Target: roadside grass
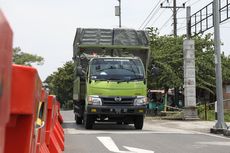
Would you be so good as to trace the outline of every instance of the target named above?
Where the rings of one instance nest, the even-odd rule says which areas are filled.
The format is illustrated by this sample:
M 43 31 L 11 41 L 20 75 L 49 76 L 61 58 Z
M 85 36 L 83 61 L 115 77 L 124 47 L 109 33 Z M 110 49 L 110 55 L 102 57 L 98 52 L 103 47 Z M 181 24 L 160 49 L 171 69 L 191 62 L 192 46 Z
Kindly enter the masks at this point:
M 211 108 L 207 107 L 207 120 L 210 121 L 214 121 L 215 119 L 215 112 L 213 108 Z M 202 120 L 206 120 L 205 117 L 205 109 L 204 105 L 200 105 L 199 107 L 198 105 L 198 114 L 200 119 Z M 230 110 L 224 110 L 224 118 L 225 122 L 230 122 Z

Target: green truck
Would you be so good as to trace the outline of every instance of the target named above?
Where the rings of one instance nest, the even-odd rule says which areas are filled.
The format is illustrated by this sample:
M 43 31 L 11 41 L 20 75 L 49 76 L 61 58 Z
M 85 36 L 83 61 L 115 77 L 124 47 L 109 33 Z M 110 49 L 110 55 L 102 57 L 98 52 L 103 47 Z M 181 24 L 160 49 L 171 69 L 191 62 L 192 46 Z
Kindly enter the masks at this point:
M 124 29 L 117 28 L 113 29 L 103 29 L 81 28 L 77 28 L 76 34 L 74 39 L 73 48 L 74 72 L 74 87 L 73 91 L 74 111 L 76 124 L 80 124 L 84 123 L 85 129 L 91 129 L 96 122 L 114 122 L 118 124 L 134 124 L 136 129 L 142 129 L 146 110 L 147 100 L 147 71 L 149 60 L 149 41 L 147 32 L 142 30 Z

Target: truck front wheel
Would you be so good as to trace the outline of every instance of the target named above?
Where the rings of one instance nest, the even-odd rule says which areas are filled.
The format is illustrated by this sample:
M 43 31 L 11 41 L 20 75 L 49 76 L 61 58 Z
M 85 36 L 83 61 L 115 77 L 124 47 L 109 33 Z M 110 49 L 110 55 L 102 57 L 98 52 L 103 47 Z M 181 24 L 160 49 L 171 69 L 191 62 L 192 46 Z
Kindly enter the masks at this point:
M 78 116 L 79 115 L 75 115 L 76 124 L 79 125 L 77 124 L 82 124 L 82 122 L 83 118 Z
M 144 120 L 144 116 L 142 115 L 140 116 L 136 116 L 134 120 L 134 127 L 137 129 L 142 129 L 143 127 Z
M 84 121 L 84 125 L 86 129 L 92 129 L 93 127 L 94 121 L 94 117 L 90 115 L 85 115 Z

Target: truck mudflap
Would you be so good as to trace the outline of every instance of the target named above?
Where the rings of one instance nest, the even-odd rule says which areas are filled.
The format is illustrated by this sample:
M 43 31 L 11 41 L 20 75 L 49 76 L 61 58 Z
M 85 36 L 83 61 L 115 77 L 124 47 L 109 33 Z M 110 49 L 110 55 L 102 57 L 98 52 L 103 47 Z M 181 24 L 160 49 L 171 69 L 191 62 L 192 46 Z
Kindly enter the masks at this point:
M 102 106 L 88 105 L 87 110 L 87 114 L 108 115 L 144 115 L 146 112 L 146 107 L 145 105 L 139 106 Z

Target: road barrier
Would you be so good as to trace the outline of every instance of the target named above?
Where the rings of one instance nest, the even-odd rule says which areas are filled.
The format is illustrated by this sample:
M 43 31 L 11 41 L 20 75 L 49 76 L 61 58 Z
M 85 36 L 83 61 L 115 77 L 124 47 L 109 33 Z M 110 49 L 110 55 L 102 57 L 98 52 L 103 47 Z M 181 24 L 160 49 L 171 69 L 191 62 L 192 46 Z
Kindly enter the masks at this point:
M 47 119 L 46 120 L 47 114 L 47 105 L 48 101 L 47 103 L 48 94 L 45 89 L 42 89 L 42 93 L 41 98 L 38 109 L 38 115 L 36 123 L 39 127 L 38 130 L 38 136 L 37 145 L 37 149 L 36 153 L 50 153 L 46 144 L 45 140 L 46 132 L 46 128 L 45 124 Z
M 59 110 L 57 102 L 56 97 L 52 95 L 49 95 L 48 98 L 48 109 L 47 116 L 46 133 L 46 142 L 50 152 L 55 153 L 59 153 L 63 151 L 64 149 L 64 140 L 59 132 L 60 127 L 57 125 L 60 124 L 58 120 L 58 112 Z M 62 127 L 61 128 L 63 131 Z
M 1 10 L 0 11 L 0 153 L 3 153 L 4 148 L 5 136 L 5 128 L 7 123 L 9 119 L 10 105 L 9 106 L 10 100 L 10 93 L 11 73 L 12 53 L 12 31 L 8 23 Z
M 36 69 L 31 67 L 13 64 L 12 63 L 12 31 L 8 23 L 0 9 L 0 153 L 61 153 L 64 149 L 64 131 L 61 125 L 63 123 L 63 119 L 60 113 L 60 103 L 56 100 L 55 96 L 49 96 L 45 89 L 42 88 L 42 83 Z
M 37 134 L 36 129 L 36 122 L 37 114 L 36 114 L 39 102 L 41 98 L 41 88 L 42 84 L 36 69 L 31 67 L 17 65 L 13 65 L 12 70 L 11 96 L 10 119 L 6 127 L 5 149 L 4 153 L 12 153 L 16 152 L 25 153 L 35 153 L 36 151 Z
M 64 123 L 63 122 L 63 118 L 60 112 L 60 107 L 61 109 L 60 102 L 58 102 L 58 119 L 60 124 Z
M 36 69 L 31 67 L 18 65 L 14 64 L 12 68 L 12 75 L 10 97 L 11 97 L 10 104 L 10 116 L 9 121 L 6 126 L 6 132 L 1 134 L 4 135 L 5 133 L 5 143 L 3 140 L 2 147 L 4 142 L 4 153 L 12 153 L 16 152 L 23 153 L 61 153 L 64 149 L 64 131 L 59 120 L 62 117 L 60 113 L 60 103 L 56 99 L 55 95 L 49 95 L 42 87 L 42 83 L 40 79 Z M 19 141 L 23 139 L 23 141 Z
M 55 106 L 56 110 L 55 108 L 55 114 L 56 114 L 55 118 L 54 133 L 57 140 L 62 151 L 64 151 L 64 131 L 62 127 L 61 126 L 62 121 L 63 123 L 62 117 L 60 113 L 60 102 L 56 101 Z M 61 120 L 61 124 L 60 122 Z

